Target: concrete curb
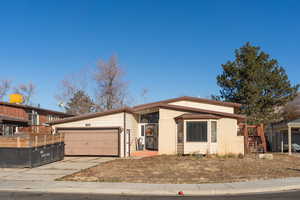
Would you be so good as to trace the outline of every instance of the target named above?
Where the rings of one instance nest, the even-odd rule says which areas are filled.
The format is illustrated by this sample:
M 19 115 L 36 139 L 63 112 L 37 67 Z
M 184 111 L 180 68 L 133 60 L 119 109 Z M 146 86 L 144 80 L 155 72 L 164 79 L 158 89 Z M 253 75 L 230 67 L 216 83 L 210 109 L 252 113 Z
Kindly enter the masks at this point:
M 177 196 L 179 191 L 183 191 L 184 195 L 189 196 L 199 196 L 222 195 L 227 195 L 248 194 L 255 193 L 278 192 L 300 189 L 300 178 L 288 178 L 286 179 L 277 179 L 261 181 L 255 181 L 231 183 L 203 184 L 149 184 L 127 183 L 118 183 L 72 182 L 67 182 L 61 181 L 57 182 L 51 181 L 44 182 L 38 181 L 6 181 L 0 184 L 0 191 L 19 192 L 30 192 L 53 193 L 96 194 L 123 195 L 148 195 L 155 196 L 153 195 L 166 196 Z

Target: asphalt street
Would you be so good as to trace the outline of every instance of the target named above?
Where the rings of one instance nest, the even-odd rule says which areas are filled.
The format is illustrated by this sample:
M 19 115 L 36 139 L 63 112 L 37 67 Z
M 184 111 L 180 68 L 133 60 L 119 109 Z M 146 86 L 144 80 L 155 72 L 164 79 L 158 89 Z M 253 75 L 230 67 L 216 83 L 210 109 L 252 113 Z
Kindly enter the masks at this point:
M 231 200 L 229 199 L 236 200 L 270 200 L 268 199 L 277 200 L 300 200 L 300 191 L 289 191 L 291 192 L 273 193 L 256 194 L 246 195 L 222 196 L 198 196 L 200 197 L 193 196 L 189 197 L 189 196 L 173 196 L 168 197 L 164 196 L 126 196 L 112 195 L 90 194 L 65 194 L 43 193 L 21 192 L 0 192 L 0 200 L 182 200 L 180 199 L 189 200 Z

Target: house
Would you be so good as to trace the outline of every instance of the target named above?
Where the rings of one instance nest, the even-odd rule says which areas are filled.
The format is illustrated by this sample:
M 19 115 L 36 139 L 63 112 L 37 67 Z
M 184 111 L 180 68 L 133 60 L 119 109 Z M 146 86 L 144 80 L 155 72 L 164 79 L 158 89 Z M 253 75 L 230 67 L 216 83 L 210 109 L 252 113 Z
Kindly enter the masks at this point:
M 27 105 L 18 104 L 16 103 L 0 102 L 0 136 L 11 136 L 17 133 L 22 132 L 34 132 L 32 133 L 49 132 L 50 134 L 51 129 L 47 123 L 49 122 L 67 117 L 74 116 L 65 113 L 51 110 L 44 109 L 39 107 L 35 107 Z
M 270 125 L 266 131 L 268 133 L 266 134 L 269 144 L 270 151 L 275 152 L 283 152 L 288 151 L 290 155 L 291 153 L 292 155 L 292 151 L 300 151 L 300 118 L 296 118 L 298 119 L 289 120 L 285 120 L 275 123 L 270 124 Z
M 157 102 L 145 104 L 129 108 L 130 107 L 95 113 L 87 114 L 50 122 L 55 133 L 65 133 L 65 155 L 101 155 L 127 157 L 137 155 L 142 155 L 138 153 L 166 154 L 190 154 L 194 153 L 211 154 L 244 154 L 244 140 L 243 136 L 238 135 L 238 123 L 244 121 L 245 117 L 241 115 L 235 114 L 241 105 L 239 104 L 185 96 Z
M 73 116 L 64 113 L 32 106 L 15 103 L 0 102 L 0 167 L 35 167 L 64 159 L 64 147 L 63 136 L 60 134 L 51 134 L 52 130 L 48 123 L 54 120 L 63 119 L 63 118 Z
M 293 151 L 300 151 L 300 93 L 298 93 L 298 95 L 294 100 L 287 104 L 285 108 L 286 119 L 284 119 L 278 122 L 272 123 L 267 127 L 266 134 L 269 143 L 269 147 L 270 151 L 275 152 L 281 152 L 288 151 L 290 155 Z

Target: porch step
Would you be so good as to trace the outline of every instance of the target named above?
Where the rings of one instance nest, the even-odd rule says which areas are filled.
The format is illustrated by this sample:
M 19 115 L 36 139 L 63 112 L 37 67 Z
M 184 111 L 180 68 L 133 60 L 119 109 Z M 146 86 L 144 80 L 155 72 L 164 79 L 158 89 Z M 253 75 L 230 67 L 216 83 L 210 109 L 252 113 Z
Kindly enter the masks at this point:
M 158 155 L 158 151 L 134 151 L 136 152 L 132 152 L 131 155 L 131 156 L 136 157 L 147 157 L 154 156 Z

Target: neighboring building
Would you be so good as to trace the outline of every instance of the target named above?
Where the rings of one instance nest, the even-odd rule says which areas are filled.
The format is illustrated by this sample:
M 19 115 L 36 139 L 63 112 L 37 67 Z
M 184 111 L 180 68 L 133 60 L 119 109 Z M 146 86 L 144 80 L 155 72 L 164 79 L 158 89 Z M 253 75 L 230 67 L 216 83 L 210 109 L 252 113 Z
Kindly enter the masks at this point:
M 266 135 L 268 140 L 269 146 L 269 150 L 273 152 L 284 152 L 288 151 L 291 155 L 292 151 L 297 152 L 295 151 L 300 152 L 300 118 L 292 120 L 286 120 L 276 123 L 272 123 L 266 130 Z
M 142 153 L 169 154 L 190 154 L 194 153 L 209 154 L 244 154 L 244 137 L 238 134 L 238 123 L 245 120 L 244 116 L 236 114 L 241 104 L 223 102 L 193 97 L 181 97 L 137 106 L 130 108 L 119 109 L 96 113 L 82 115 L 51 122 L 54 132 L 65 133 L 65 155 L 104 155 L 125 157 L 135 155 L 142 155 Z
M 298 95 L 294 100 L 287 104 L 285 108 L 284 109 L 284 114 L 286 119 L 280 121 L 269 125 L 266 130 L 266 135 L 269 143 L 269 147 L 270 151 L 275 152 L 284 152 L 288 151 L 291 155 L 292 151 L 297 152 L 295 151 L 300 152 L 300 94 L 298 94 Z
M 32 132 L 36 133 L 45 132 L 49 132 L 50 134 L 51 129 L 47 123 L 56 120 L 61 119 L 73 116 L 64 113 L 31 106 L 19 104 L 3 102 L 0 102 L 0 136 L 11 136 L 17 133 L 22 132 Z

